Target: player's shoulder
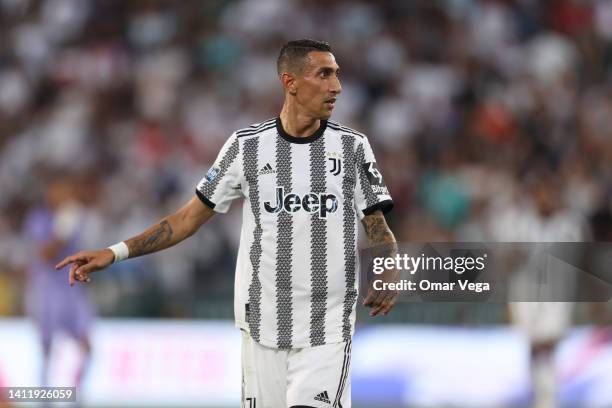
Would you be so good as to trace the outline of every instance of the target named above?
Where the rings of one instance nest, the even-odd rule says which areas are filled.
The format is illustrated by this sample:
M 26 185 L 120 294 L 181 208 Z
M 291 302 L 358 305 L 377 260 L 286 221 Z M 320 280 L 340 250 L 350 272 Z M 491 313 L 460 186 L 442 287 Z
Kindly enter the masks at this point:
M 274 128 L 276 125 L 276 118 L 270 118 L 270 119 L 257 123 L 251 125 L 247 127 L 236 130 L 234 134 L 237 138 L 250 137 L 258 136 L 269 130 Z
M 327 120 L 327 127 L 339 134 L 344 134 L 352 136 L 359 140 L 367 140 L 366 135 L 354 129 L 340 123 L 332 120 Z

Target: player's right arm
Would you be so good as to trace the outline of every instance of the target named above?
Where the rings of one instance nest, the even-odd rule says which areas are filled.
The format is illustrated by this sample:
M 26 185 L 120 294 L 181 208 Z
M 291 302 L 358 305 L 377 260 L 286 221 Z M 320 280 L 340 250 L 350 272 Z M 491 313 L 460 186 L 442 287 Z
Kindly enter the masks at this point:
M 195 233 L 215 212 L 224 213 L 229 209 L 231 201 L 242 196 L 242 186 L 244 179 L 240 164 L 242 161 L 239 154 L 239 142 L 236 133 L 233 133 L 223 146 L 215 162 L 196 187 L 196 195 L 185 206 L 175 213 L 164 218 L 142 233 L 112 247 L 93 251 L 83 251 L 68 257 L 57 265 L 56 270 L 71 264 L 69 279 L 71 286 L 76 281 L 89 282 L 89 273 L 106 268 L 115 261 L 115 254 L 119 255 L 118 260 L 140 256 L 159 251 L 175 245 Z
M 133 258 L 162 250 L 175 245 L 192 235 L 207 221 L 213 216 L 214 211 L 201 201 L 198 197 L 194 197 L 178 211 L 164 218 L 144 232 L 125 241 L 129 251 L 128 258 Z M 81 251 L 66 258 L 56 265 L 56 270 L 71 264 L 69 278 L 70 286 L 74 285 L 74 281 L 85 282 L 90 282 L 89 274 L 105 268 L 114 262 L 115 254 L 110 248 Z

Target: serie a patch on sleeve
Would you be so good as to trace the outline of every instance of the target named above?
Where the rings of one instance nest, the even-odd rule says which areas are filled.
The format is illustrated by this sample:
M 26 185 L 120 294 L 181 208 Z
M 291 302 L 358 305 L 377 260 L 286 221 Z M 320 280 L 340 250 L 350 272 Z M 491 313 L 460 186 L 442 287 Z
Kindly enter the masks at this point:
M 215 179 L 218 174 L 219 174 L 220 168 L 216 167 L 211 167 L 206 174 L 205 179 L 210 182 Z
M 382 195 L 389 195 L 388 189 L 385 183 L 382 175 L 376 162 L 368 162 L 363 164 L 363 168 L 374 193 Z

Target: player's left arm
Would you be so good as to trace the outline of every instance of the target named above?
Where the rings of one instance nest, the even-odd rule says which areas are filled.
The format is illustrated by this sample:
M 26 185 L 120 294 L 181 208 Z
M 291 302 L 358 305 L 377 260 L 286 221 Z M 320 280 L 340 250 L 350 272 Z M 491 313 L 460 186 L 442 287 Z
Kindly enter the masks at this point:
M 370 214 L 363 217 L 362 221 L 370 247 L 373 247 L 375 251 L 381 252 L 380 256 L 389 256 L 393 257 L 397 252 L 397 244 L 394 235 L 387 224 L 382 210 L 377 210 Z M 382 312 L 385 316 L 395 305 L 398 294 L 397 291 L 374 291 L 371 287 L 367 296 L 363 303 L 364 306 L 374 309 L 370 312 L 370 316 L 375 316 Z M 384 273 L 394 274 L 397 271 L 388 271 Z M 391 275 L 391 279 L 396 278 Z

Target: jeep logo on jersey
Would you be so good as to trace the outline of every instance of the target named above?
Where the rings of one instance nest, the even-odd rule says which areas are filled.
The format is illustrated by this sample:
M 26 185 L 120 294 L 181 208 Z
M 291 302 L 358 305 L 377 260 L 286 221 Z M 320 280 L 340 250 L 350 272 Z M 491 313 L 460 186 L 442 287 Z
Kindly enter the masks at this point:
M 273 206 L 269 201 L 264 202 L 264 208 L 269 213 L 277 213 L 283 210 L 289 213 L 293 213 L 303 209 L 307 212 L 311 213 L 318 212 L 320 218 L 326 218 L 328 213 L 335 213 L 338 207 L 338 199 L 334 194 L 320 193 L 308 193 L 301 197 L 297 194 L 293 193 L 284 194 L 284 187 L 276 187 L 276 201 Z

